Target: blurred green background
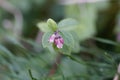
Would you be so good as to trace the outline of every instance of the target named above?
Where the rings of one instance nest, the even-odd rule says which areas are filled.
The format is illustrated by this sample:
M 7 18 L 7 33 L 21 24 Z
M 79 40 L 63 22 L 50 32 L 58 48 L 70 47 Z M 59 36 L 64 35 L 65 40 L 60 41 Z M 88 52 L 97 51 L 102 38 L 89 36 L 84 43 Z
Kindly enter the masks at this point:
M 29 70 L 31 70 L 32 76 L 38 80 L 112 80 L 117 72 L 117 68 L 120 61 L 120 0 L 0 0 L 0 80 L 32 80 Z M 46 22 L 47 18 L 51 18 L 58 22 L 63 19 L 67 18 L 71 18 L 76 19 L 79 23 L 78 27 L 74 29 L 76 33 L 74 37 L 75 41 L 75 47 L 72 51 L 71 57 L 65 56 L 66 55 L 58 56 L 60 55 L 50 48 L 48 49 L 44 49 L 41 44 L 41 40 L 44 33 L 43 31 L 38 29 L 37 24 L 40 22 Z M 70 27 L 66 26 L 66 30 Z

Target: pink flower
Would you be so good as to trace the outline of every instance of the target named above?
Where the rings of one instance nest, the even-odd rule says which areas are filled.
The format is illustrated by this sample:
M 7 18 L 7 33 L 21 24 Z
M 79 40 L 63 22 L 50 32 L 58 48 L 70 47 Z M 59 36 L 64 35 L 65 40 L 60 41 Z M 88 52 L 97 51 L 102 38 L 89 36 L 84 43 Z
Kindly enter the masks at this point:
M 51 43 L 53 43 L 56 36 L 55 34 L 52 34 L 49 39 L 48 41 Z
M 58 48 L 62 48 L 63 46 L 64 41 L 63 38 L 59 36 L 60 37 L 56 37 L 54 41 L 54 42 L 57 47 Z
M 55 33 L 51 35 L 48 41 L 51 43 L 54 43 L 57 47 L 58 48 L 62 48 L 64 43 L 64 39 L 60 36 L 58 32 L 60 31 L 56 31 Z

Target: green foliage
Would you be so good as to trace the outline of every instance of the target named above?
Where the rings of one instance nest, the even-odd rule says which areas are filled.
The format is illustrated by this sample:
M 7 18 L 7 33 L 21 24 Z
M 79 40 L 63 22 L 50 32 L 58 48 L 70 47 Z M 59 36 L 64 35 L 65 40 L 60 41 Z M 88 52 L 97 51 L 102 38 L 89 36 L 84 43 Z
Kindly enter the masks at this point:
M 66 45 L 71 47 L 72 48 L 73 48 L 74 42 L 73 36 L 68 32 L 62 31 L 61 34 L 64 39 L 64 41 Z
M 58 4 L 54 4 L 54 0 L 12 0 L 6 1 L 8 0 L 2 0 L 9 3 L 14 6 L 21 11 L 24 20 L 23 29 L 23 35 L 15 37 L 14 26 L 13 28 L 10 24 L 14 25 L 14 17 L 19 17 L 19 13 L 15 12 L 17 15 L 11 13 L 14 13 L 14 9 L 12 10 L 8 8 L 12 12 L 6 12 L 6 4 L 1 4 L 0 14 L 1 12 L 0 19 L 0 56 L 0 80 L 112 80 L 117 72 L 117 68 L 120 61 L 120 51 L 115 50 L 117 49 L 120 50 L 120 46 L 119 42 L 116 42 L 116 36 L 113 32 L 109 32 L 109 28 L 110 26 L 114 27 L 114 24 L 118 26 L 120 25 L 119 22 L 119 16 L 115 15 L 117 14 L 119 15 L 119 8 L 117 7 L 119 2 L 118 0 L 110 3 L 108 0 L 102 2 L 88 3 L 89 2 L 84 3 L 68 5 L 63 6 Z M 49 43 L 48 41 L 51 35 L 58 30 L 60 35 L 64 40 L 64 44 L 62 48 L 57 48 L 55 44 Z M 104 37 L 99 37 L 96 29 L 101 29 L 100 32 Z M 103 30 L 109 35 L 103 35 L 101 30 Z M 119 28 L 120 27 L 116 28 L 117 33 L 119 33 Z M 107 37 L 113 35 L 112 39 Z M 54 20 L 47 18 L 52 17 Z M 103 49 L 100 45 L 105 46 Z M 118 20 L 116 20 L 116 16 L 118 18 Z M 39 24 L 38 21 L 42 21 Z M 37 24 L 38 28 L 36 26 L 36 22 Z M 107 17 L 103 15 L 107 15 Z M 95 25 L 99 24 L 99 26 Z M 40 31 L 38 31 L 39 27 Z M 103 19 L 103 21 L 100 20 Z
M 57 27 L 56 21 L 55 23 L 52 19 L 48 19 L 47 22 L 47 23 L 49 27 L 48 29 L 48 27 L 44 27 L 44 24 L 42 27 L 42 23 L 39 23 L 38 25 L 41 30 L 44 31 L 45 33 L 42 38 L 42 44 L 44 48 L 50 46 L 50 43 L 48 41 L 50 37 L 53 33 L 55 31 L 60 30 L 60 35 L 63 37 L 64 41 L 63 48 L 61 49 L 56 49 L 58 48 L 54 46 L 56 45 L 53 46 L 56 51 L 59 52 L 63 53 L 64 54 L 70 54 L 74 46 L 74 40 L 72 34 L 70 32 L 66 32 L 68 28 L 68 30 L 71 30 L 78 24 L 76 20 L 72 19 L 65 19 L 58 23 L 58 25 Z M 45 31 L 49 31 L 49 28 L 51 28 L 51 32 L 47 32 Z M 68 26 L 67 29 L 64 28 L 67 26 Z M 56 28 L 58 27 L 59 29 Z M 46 30 L 47 28 L 48 30 Z
M 42 40 L 42 44 L 44 48 L 50 46 L 50 43 L 48 41 L 50 37 L 52 34 L 52 32 L 47 32 L 43 35 Z
M 72 19 L 69 18 L 67 19 L 65 19 L 61 21 L 58 23 L 58 27 L 60 30 L 69 31 L 74 31 L 74 30 L 77 26 L 79 23 L 75 20 L 71 18 Z
M 50 28 L 53 32 L 57 30 L 57 25 L 55 21 L 51 19 L 48 19 L 47 22 L 48 27 L 50 27 Z
M 82 41 L 91 37 L 94 35 L 95 35 L 96 31 L 95 25 L 96 15 L 96 7 L 95 6 L 91 4 L 83 5 L 79 5 L 79 6 L 75 4 L 73 5 L 66 6 L 66 10 L 65 11 L 67 19 L 68 18 L 72 18 L 76 19 L 79 24 L 76 25 L 78 26 L 74 28 L 74 31 L 78 37 L 79 41 Z
M 69 32 L 61 31 L 61 34 L 64 40 L 64 44 L 62 50 L 63 53 L 66 54 L 70 54 L 72 50 L 72 49 L 74 46 L 74 41 L 73 37 Z
M 64 44 L 63 47 L 64 48 L 58 49 L 57 48 L 57 52 L 61 52 L 63 54 L 70 55 L 71 53 L 71 49 L 68 45 Z
M 49 28 L 46 22 L 41 22 L 37 24 L 38 28 L 42 31 L 44 32 L 48 32 L 51 31 L 50 26 Z

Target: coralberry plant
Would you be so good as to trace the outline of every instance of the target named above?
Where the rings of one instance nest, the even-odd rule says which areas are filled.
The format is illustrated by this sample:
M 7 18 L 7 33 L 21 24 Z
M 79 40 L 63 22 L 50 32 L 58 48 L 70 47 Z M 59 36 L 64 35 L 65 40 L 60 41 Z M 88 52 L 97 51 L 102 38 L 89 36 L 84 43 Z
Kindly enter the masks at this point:
M 48 19 L 47 22 L 44 22 L 38 23 L 38 26 L 40 29 L 41 30 L 45 33 L 44 34 L 42 38 L 42 44 L 44 48 L 46 48 L 52 45 L 52 47 L 53 47 L 55 51 L 65 54 L 67 54 L 67 55 L 71 53 L 71 51 L 74 46 L 74 39 L 71 33 L 72 28 L 74 25 L 74 27 L 78 24 L 76 20 L 70 19 L 66 19 L 61 21 L 57 24 L 54 20 L 50 19 Z

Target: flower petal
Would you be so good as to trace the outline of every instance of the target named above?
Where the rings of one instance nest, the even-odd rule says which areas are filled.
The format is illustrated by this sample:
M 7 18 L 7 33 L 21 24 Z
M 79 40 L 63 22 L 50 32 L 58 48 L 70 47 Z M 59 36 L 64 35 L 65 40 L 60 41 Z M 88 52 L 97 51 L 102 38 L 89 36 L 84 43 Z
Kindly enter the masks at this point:
M 60 41 L 63 45 L 64 44 L 64 40 L 61 36 Z
M 56 36 L 55 34 L 52 34 L 49 39 L 48 41 L 51 43 L 53 43 Z
M 55 41 L 54 42 L 57 47 L 58 48 L 62 48 L 63 46 L 63 42 L 61 42 L 61 38 L 55 38 Z
M 63 45 L 60 41 L 59 39 L 58 42 L 57 46 L 58 48 L 62 48 L 63 46 Z
M 58 46 L 57 44 L 57 48 L 62 48 L 63 46 L 63 44 L 59 44 Z

